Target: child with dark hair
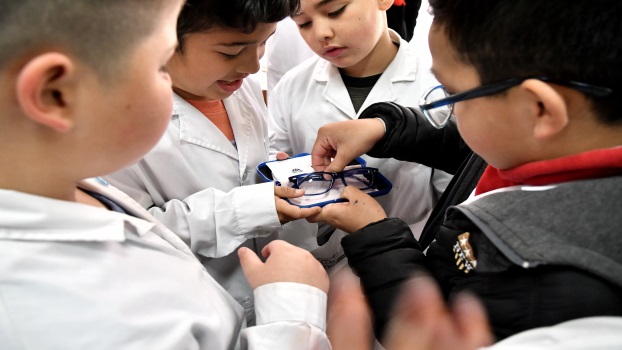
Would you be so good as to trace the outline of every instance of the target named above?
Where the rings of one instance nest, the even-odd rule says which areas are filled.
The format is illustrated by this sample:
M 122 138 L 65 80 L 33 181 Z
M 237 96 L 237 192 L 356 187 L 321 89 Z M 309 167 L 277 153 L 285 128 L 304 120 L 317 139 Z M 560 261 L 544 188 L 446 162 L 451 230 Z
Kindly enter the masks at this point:
M 250 76 L 258 71 L 266 42 L 275 30 L 278 21 L 295 13 L 299 6 L 298 0 L 234 0 L 230 1 L 208 0 L 188 0 L 183 8 L 177 23 L 178 49 L 165 67 L 172 80 L 174 99 L 172 116 L 167 130 L 160 142 L 138 162 L 107 177 L 106 180 L 124 191 L 182 238 L 219 283 L 224 287 L 245 307 L 250 324 L 254 323 L 252 290 L 242 273 L 235 250 L 242 245 L 258 252 L 281 233 L 281 224 L 316 213 L 320 208 L 304 209 L 291 205 L 280 197 L 295 197 L 303 194 L 269 183 L 263 183 L 254 168 L 260 163 L 269 160 L 267 112 L 260 85 Z
M 589 316 L 622 315 L 622 240 L 618 237 L 622 221 L 622 121 L 620 92 L 622 49 L 620 41 L 622 6 L 618 1 L 480 1 L 432 0 L 434 20 L 429 35 L 434 74 L 443 85 L 430 89 L 420 101 L 421 117 L 417 111 L 392 104 L 376 105 L 363 119 L 326 126 L 320 129 L 313 153 L 316 170 L 337 171 L 353 157 L 369 151 L 372 156 L 421 161 L 425 142 L 434 149 L 430 159 L 449 154 L 448 166 L 456 169 L 461 160 L 469 159 L 470 149 L 480 158 L 479 165 L 488 164 L 469 199 L 446 210 L 445 219 L 425 253 L 406 225 L 396 217 L 388 219 L 375 200 L 350 187 L 343 192 L 350 203 L 325 207 L 314 220 L 324 220 L 353 232 L 342 241 L 350 265 L 359 276 L 375 315 L 377 335 L 381 337 L 400 284 L 416 271 L 425 268 L 438 280 L 447 299 L 459 292 L 470 291 L 484 302 L 494 334 L 498 340 L 522 331 Z M 436 134 L 423 132 L 421 123 L 426 119 L 440 131 Z
M 172 104 L 171 81 L 164 67 L 175 51 L 177 40 L 175 33 L 177 17 L 184 3 L 180 0 L 3 0 L 0 6 L 0 189 L 0 345 L 1 349 L 141 349 L 330 349 L 324 330 L 328 281 L 325 270 L 307 251 L 277 240 L 264 249 L 265 264 L 246 247 L 238 254 L 256 296 L 258 321 L 256 327 L 246 327 L 244 309 L 213 279 L 183 241 L 129 197 L 97 176 L 131 165 L 156 144 L 169 124 Z

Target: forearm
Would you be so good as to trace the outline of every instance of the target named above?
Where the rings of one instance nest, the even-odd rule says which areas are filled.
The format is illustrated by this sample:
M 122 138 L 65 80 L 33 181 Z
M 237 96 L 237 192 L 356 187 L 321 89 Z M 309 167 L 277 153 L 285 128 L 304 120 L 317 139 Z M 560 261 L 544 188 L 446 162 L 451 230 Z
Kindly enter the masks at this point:
M 393 306 L 399 297 L 402 285 L 417 271 L 423 268 L 425 257 L 407 224 L 398 219 L 388 219 L 370 225 L 343 238 L 342 244 L 352 270 L 360 277 L 362 285 L 372 311 L 375 332 L 377 337 L 381 339 L 392 312 Z
M 394 158 L 400 160 L 414 162 L 442 170 L 453 175 L 464 159 L 470 154 L 470 150 L 460 136 L 456 124 L 452 122 L 442 129 L 435 129 L 419 112 L 412 108 L 407 108 L 391 102 L 382 102 L 371 105 L 361 115 L 358 119 L 373 118 L 380 118 L 385 122 L 386 128 L 385 136 L 366 154 L 370 156 L 380 158 Z

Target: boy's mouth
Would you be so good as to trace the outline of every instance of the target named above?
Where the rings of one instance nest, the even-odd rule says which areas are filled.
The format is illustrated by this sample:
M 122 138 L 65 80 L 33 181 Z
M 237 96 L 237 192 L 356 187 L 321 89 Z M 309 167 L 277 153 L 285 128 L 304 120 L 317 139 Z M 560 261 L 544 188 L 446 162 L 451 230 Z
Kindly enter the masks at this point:
M 322 50 L 322 55 L 328 57 L 333 58 L 339 56 L 345 49 L 344 47 L 330 46 L 326 47 Z
M 240 88 L 243 82 L 243 79 L 237 79 L 235 80 L 221 80 L 217 81 L 218 86 L 223 90 L 229 93 L 230 93 L 234 92 Z

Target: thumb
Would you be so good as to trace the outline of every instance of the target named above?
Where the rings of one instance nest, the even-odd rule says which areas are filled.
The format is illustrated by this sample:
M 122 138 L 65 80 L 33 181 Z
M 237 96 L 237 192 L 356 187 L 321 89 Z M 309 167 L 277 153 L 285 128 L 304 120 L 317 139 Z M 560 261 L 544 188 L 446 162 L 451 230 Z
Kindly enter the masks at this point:
M 263 263 L 256 253 L 250 249 L 245 247 L 238 248 L 238 256 L 244 273 L 248 279 L 251 274 L 256 270 L 260 268 L 263 264 Z
M 348 200 L 349 202 L 353 202 L 358 199 L 364 196 L 369 196 L 369 195 L 357 188 L 353 186 L 346 186 L 342 192 L 340 196 L 340 197 Z

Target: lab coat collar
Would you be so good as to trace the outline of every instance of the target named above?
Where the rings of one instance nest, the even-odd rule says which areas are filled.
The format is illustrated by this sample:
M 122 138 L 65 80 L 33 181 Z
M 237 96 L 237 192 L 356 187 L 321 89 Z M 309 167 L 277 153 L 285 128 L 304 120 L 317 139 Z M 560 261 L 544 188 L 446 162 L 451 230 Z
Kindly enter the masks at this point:
M 415 81 L 419 62 L 418 54 L 413 47 L 404 40 L 394 31 L 390 29 L 389 31 L 392 41 L 400 46 L 394 59 L 383 73 L 359 111 L 363 111 L 370 104 L 366 101 L 388 101 L 392 102 L 398 99 L 398 95 L 395 90 L 399 88 L 396 84 L 403 82 L 409 83 Z M 317 83 L 326 85 L 322 93 L 323 97 L 338 108 L 347 115 L 353 118 L 357 115 L 354 110 L 350 97 L 340 75 L 337 67 L 325 60 L 319 59 L 314 69 L 313 78 Z
M 193 254 L 184 242 L 127 195 L 109 184 L 101 178 L 85 179 L 79 183 L 79 187 L 100 194 L 108 198 L 136 217 L 79 203 L 59 200 L 10 190 L 0 189 L 0 211 L 2 215 L 0 223 L 0 239 L 26 240 L 65 241 L 125 241 L 128 226 L 133 228 L 132 232 L 140 236 L 150 233 L 157 235 L 180 251 L 192 256 Z
M 189 143 L 212 150 L 216 152 L 224 154 L 234 159 L 238 160 L 238 151 L 224 135 L 208 118 L 182 98 L 175 93 L 173 96 L 173 117 L 179 118 L 180 139 Z M 224 100 L 225 106 L 230 119 L 233 119 L 234 113 L 230 110 L 228 100 L 236 97 L 234 92 L 232 96 Z M 234 129 L 235 138 L 237 138 L 236 130 Z
M 0 189 L 0 211 L 3 217 L 0 229 L 0 239 L 63 241 L 125 241 L 125 225 L 131 225 L 139 236 L 151 230 L 156 224 L 138 218 L 115 212 L 78 203 L 65 201 L 9 190 Z M 80 187 L 99 193 L 110 198 L 125 208 L 125 203 L 119 203 L 118 199 L 108 193 L 113 191 L 102 191 L 106 186 L 98 184 L 96 180 L 88 180 L 80 183 Z M 127 211 L 132 211 L 129 207 Z

